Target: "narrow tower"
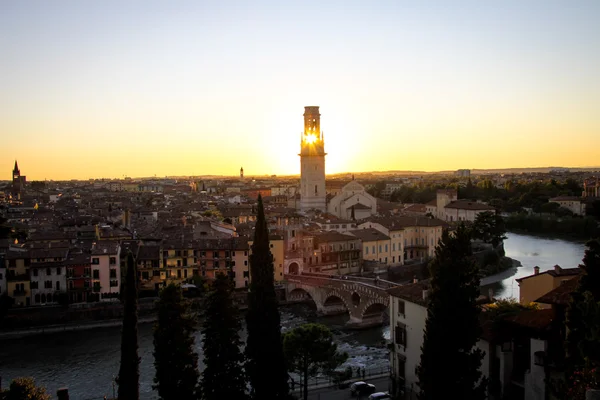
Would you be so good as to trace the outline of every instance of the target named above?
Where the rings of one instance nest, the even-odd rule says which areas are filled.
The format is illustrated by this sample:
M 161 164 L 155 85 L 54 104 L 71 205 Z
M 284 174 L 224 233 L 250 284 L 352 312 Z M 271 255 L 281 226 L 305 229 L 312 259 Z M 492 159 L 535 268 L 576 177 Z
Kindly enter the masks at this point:
M 243 180 L 244 178 L 244 170 L 242 166 L 240 169 L 240 179 Z
M 324 136 L 320 129 L 320 115 L 318 106 L 306 106 L 304 116 L 304 130 L 301 136 L 301 153 L 300 151 L 301 163 L 300 210 L 305 211 L 311 209 L 316 209 L 326 211 L 325 165 Z
M 14 168 L 12 174 L 12 190 L 13 194 L 17 195 L 20 194 L 21 190 L 21 185 L 22 181 L 21 179 L 20 172 L 17 161 L 15 160 Z

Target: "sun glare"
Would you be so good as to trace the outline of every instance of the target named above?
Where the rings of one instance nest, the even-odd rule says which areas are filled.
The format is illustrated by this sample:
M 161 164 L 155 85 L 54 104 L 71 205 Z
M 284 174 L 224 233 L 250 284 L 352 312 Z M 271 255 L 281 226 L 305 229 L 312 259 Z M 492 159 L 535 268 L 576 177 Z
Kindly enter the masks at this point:
M 317 141 L 317 137 L 313 134 L 310 134 L 305 136 L 305 141 L 310 144 L 311 144 Z

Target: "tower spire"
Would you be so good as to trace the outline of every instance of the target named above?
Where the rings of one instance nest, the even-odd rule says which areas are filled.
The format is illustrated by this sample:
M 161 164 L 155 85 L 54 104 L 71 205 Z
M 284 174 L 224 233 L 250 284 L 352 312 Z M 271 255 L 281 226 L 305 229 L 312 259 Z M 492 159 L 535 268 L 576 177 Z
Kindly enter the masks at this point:
M 14 170 L 12 170 L 16 172 L 19 171 L 17 160 L 15 158 Z

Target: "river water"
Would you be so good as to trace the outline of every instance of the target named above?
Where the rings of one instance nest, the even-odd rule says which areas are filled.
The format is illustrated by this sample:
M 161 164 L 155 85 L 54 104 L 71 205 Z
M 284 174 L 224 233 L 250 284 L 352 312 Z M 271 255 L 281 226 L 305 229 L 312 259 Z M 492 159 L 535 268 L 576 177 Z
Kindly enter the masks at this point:
M 575 268 L 580 264 L 584 255 L 585 247 L 584 242 L 577 242 L 511 233 L 508 233 L 504 243 L 506 256 L 521 262 L 522 266 L 508 270 L 495 276 L 487 278 L 481 281 L 497 281 L 483 286 L 482 292 L 486 294 L 490 287 L 497 298 L 512 298 L 519 299 L 519 286 L 516 279 L 534 274 L 534 267 L 539 266 L 541 272 L 551 269 L 556 265 L 565 268 Z
M 45 386 L 54 395 L 59 387 L 69 387 L 70 398 L 75 400 L 90 399 L 102 399 L 104 395 L 112 397 L 112 377 L 118 372 L 120 355 L 120 328 L 106 328 L 91 331 L 69 332 L 4 341 L 0 342 L 0 374 L 4 386 L 8 385 L 11 379 L 21 376 L 33 376 L 38 384 Z M 317 322 L 327 325 L 333 332 L 339 350 L 348 353 L 350 359 L 343 365 L 370 369 L 374 373 L 385 370 L 389 364 L 387 349 L 384 344 L 384 340 L 389 338 L 389 328 L 384 326 L 360 331 L 347 331 L 342 329 L 349 316 L 335 316 L 316 319 L 308 306 L 296 306 L 282 309 L 282 330 L 286 331 L 306 322 Z M 139 328 L 140 382 L 140 398 L 152 400 L 158 397 L 151 387 L 154 374 L 153 358 L 152 324 L 141 324 Z M 203 370 L 201 343 L 201 334 L 196 332 L 196 350 L 199 355 L 199 369 Z M 244 340 L 247 332 L 243 331 L 241 335 Z
M 0 376 L 5 387 L 16 376 L 33 376 L 39 384 L 45 385 L 53 395 L 59 387 L 69 387 L 70 398 L 75 400 L 102 399 L 104 395 L 112 397 L 112 379 L 119 369 L 120 346 L 120 328 L 108 328 L 89 331 L 71 332 L 18 339 L 0 342 Z M 487 279 L 496 282 L 484 287 L 485 292 L 490 287 L 498 298 L 518 297 L 518 285 L 514 279 L 532 274 L 536 264 L 542 271 L 552 268 L 556 263 L 565 268 L 576 267 L 581 261 L 586 246 L 581 243 L 509 233 L 505 245 L 506 255 L 521 262 L 523 266 Z M 345 365 L 381 371 L 389 365 L 387 350 L 383 344 L 384 339 L 389 339 L 389 327 L 381 327 L 358 331 L 343 330 L 348 315 L 315 319 L 308 307 L 300 306 L 282 309 L 282 329 L 286 331 L 308 321 L 323 323 L 333 331 L 339 349 L 348 353 L 349 358 Z M 139 326 L 140 384 L 141 400 L 152 400 L 158 398 L 151 387 L 154 374 L 152 350 L 152 323 Z M 201 335 L 196 333 L 196 350 L 200 356 L 199 367 L 202 371 Z M 245 339 L 246 333 L 242 331 L 241 338 Z

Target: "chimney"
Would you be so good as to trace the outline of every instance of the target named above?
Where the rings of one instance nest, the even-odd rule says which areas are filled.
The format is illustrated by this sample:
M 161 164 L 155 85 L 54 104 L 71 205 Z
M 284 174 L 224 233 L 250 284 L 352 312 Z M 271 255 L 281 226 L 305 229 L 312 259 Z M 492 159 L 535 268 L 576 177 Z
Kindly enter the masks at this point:
M 559 273 L 563 270 L 562 269 L 559 265 L 555 265 L 554 267 L 554 271 L 557 273 Z
M 69 397 L 68 388 L 61 388 L 57 390 L 57 394 L 58 400 L 69 400 Z
M 538 275 L 540 271 L 540 267 L 539 266 L 535 266 L 534 269 L 534 275 Z
M 422 292 L 422 294 L 423 300 L 427 300 L 428 296 L 428 294 L 429 290 L 425 289 Z

